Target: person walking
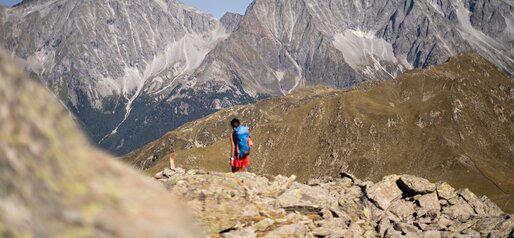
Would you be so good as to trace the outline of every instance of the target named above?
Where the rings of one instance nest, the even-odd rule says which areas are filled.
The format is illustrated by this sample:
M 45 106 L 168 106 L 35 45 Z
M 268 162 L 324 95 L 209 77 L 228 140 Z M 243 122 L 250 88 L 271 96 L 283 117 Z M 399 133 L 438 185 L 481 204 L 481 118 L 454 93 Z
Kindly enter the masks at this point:
M 230 162 L 232 169 L 232 173 L 239 172 L 246 172 L 247 168 L 250 163 L 250 151 L 252 146 L 253 148 L 253 143 L 250 137 L 249 128 L 245 126 L 241 125 L 240 121 L 235 117 L 230 123 L 233 130 L 230 135 L 231 149 L 231 153 Z

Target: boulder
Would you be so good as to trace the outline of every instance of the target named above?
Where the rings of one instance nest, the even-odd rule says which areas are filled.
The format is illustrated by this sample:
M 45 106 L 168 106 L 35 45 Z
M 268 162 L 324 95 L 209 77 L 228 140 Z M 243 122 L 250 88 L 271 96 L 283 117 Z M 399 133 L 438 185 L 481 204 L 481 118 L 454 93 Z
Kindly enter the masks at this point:
M 457 193 L 456 193 L 454 188 L 449 185 L 448 183 L 444 182 L 437 184 L 437 189 L 436 187 L 438 197 L 442 199 L 449 200 L 457 196 Z
M 385 179 L 378 183 L 370 185 L 367 185 L 365 191 L 366 195 L 370 200 L 374 201 L 377 206 L 382 209 L 385 210 L 390 206 L 392 201 L 396 199 L 401 198 L 402 192 L 397 186 L 394 179 L 388 178 L 390 179 Z
M 487 215 L 486 212 L 486 207 L 484 203 L 473 193 L 468 189 L 466 188 L 467 189 L 462 189 L 456 192 L 472 207 L 477 214 L 483 216 L 483 215 Z
M 474 209 L 462 198 L 459 197 L 454 205 L 443 208 L 443 212 L 441 212 L 447 216 L 447 217 L 451 219 L 468 220 L 471 216 L 475 215 Z
M 305 236 L 307 232 L 307 228 L 303 224 L 299 223 L 295 223 L 295 224 L 284 225 L 277 228 L 271 231 L 262 237 L 265 238 L 288 237 L 303 237 Z
M 408 201 L 402 200 L 395 200 L 388 209 L 389 211 L 399 217 L 400 219 L 405 221 L 412 217 L 415 211 L 415 207 L 413 203 Z
M 422 209 L 426 211 L 428 213 L 434 216 L 435 216 L 439 215 L 441 208 L 438 198 L 436 194 L 437 193 L 430 193 L 420 196 L 417 200 L 417 201 Z
M 425 179 L 410 175 L 402 175 L 398 181 L 398 187 L 403 191 L 406 196 L 413 196 L 419 194 L 423 194 L 430 193 L 434 192 L 436 188 L 434 184 Z

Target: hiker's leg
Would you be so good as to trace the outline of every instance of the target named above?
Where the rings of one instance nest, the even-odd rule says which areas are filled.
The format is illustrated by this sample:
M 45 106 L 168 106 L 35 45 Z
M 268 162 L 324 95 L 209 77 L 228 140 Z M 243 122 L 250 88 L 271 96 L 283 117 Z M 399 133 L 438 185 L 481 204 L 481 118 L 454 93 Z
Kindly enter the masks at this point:
M 238 172 L 238 168 L 234 166 L 231 166 L 232 173 L 234 173 Z

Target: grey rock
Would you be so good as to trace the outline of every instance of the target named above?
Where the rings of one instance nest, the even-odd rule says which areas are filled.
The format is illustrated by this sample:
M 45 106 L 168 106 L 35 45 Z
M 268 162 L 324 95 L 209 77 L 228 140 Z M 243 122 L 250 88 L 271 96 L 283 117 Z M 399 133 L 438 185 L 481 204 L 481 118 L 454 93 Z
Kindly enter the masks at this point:
M 222 234 L 222 237 L 227 238 L 255 238 L 258 236 L 250 229 L 237 229 L 239 230 L 232 231 L 228 233 L 224 234 Z
M 487 197 L 486 196 L 482 196 L 480 199 L 484 205 L 485 206 L 484 210 L 485 214 L 489 215 L 490 216 L 499 216 L 503 214 L 505 214 L 504 213 L 497 204 L 492 201 Z
M 168 168 L 164 169 L 162 172 L 162 176 L 166 178 L 168 178 L 172 177 L 175 172 L 175 171 L 172 170 Z
M 388 209 L 390 211 L 397 216 L 402 220 L 405 221 L 412 217 L 415 211 L 415 207 L 413 203 L 408 201 L 402 200 L 396 200 L 398 201 L 394 201 Z
M 394 229 L 402 232 L 407 234 L 412 233 L 416 234 L 417 233 L 420 231 L 418 228 L 411 224 L 400 222 L 395 224 L 394 225 Z
M 431 193 L 420 196 L 417 200 L 421 208 L 428 212 L 429 214 L 433 214 L 435 216 L 439 215 L 441 208 L 438 198 L 436 194 L 437 193 Z
M 385 232 L 384 237 L 387 238 L 393 238 L 404 237 L 403 235 L 402 237 L 402 232 L 401 232 L 397 230 L 392 227 L 391 227 Z
M 319 228 L 317 227 L 312 231 L 313 235 L 318 236 L 344 237 L 348 234 L 347 228 L 348 228 L 346 219 L 341 218 L 334 218 L 332 219 L 324 220 L 318 223 Z
M 228 32 L 233 32 L 238 29 L 239 25 L 243 18 L 243 15 L 237 13 L 227 12 L 220 19 L 220 21 Z
M 423 178 L 416 177 L 411 175 L 402 175 L 398 181 L 398 185 L 402 190 L 403 192 L 409 196 L 413 196 L 417 194 L 424 194 L 434 192 L 436 188 L 434 184 Z
M 263 231 L 267 229 L 268 227 L 272 226 L 275 222 L 275 221 L 269 218 L 266 218 L 256 223 L 252 226 L 252 229 L 256 231 Z
M 447 207 L 443 208 L 443 212 L 441 212 L 449 217 L 447 218 L 453 219 L 468 220 L 471 216 L 475 215 L 474 209 L 463 199 L 462 198 L 458 198 L 456 204 L 449 207 Z
M 444 199 L 449 200 L 453 198 L 457 195 L 454 188 L 449 185 L 448 183 L 444 182 L 437 184 L 437 191 L 438 197 Z
M 424 238 L 441 238 L 442 236 L 441 237 L 441 232 L 439 231 L 430 230 L 432 231 L 427 231 L 423 233 L 421 237 Z
M 306 226 L 300 223 L 295 223 L 297 224 L 293 224 L 281 226 L 271 231 L 262 237 L 266 238 L 283 237 L 302 237 L 306 235 L 307 231 Z
M 486 207 L 478 197 L 468 189 L 466 188 L 467 189 L 462 189 L 456 192 L 461 196 L 462 196 L 467 203 L 471 206 L 478 215 L 486 215 Z
M 204 237 L 194 221 L 184 203 L 164 190 L 158 183 L 142 175 L 116 159 L 93 147 L 58 99 L 37 81 L 28 77 L 19 69 L 13 65 L 12 59 L 0 48 L 0 169 L 0 237 L 57 237 L 61 236 L 104 237 Z
M 401 197 L 402 191 L 398 188 L 394 179 L 385 179 L 377 183 L 370 186 L 366 186 L 365 192 L 367 197 L 371 200 L 375 202 L 380 209 L 386 210 L 390 206 L 392 201 Z

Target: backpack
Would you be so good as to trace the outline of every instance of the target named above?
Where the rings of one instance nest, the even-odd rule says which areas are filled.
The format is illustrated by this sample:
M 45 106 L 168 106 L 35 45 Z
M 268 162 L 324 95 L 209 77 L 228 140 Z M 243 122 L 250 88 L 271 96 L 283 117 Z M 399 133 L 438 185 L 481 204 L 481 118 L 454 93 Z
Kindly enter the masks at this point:
M 239 126 L 234 130 L 233 134 L 233 138 L 235 145 L 238 158 L 239 159 L 247 157 L 250 153 L 249 138 L 249 128 L 245 126 Z

